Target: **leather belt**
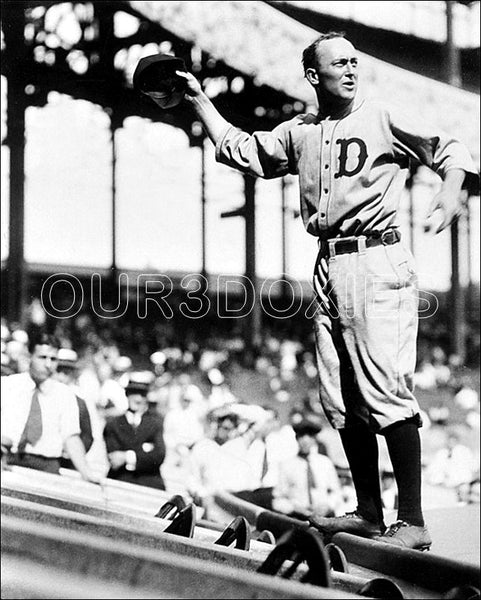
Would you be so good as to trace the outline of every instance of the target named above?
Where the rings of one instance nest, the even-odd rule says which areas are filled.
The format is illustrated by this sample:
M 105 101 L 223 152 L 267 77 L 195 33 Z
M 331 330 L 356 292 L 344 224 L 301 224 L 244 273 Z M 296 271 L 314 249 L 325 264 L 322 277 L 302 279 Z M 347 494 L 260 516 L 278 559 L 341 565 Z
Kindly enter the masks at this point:
M 368 248 L 383 245 L 392 245 L 398 243 L 401 239 L 401 233 L 395 228 L 391 228 L 383 231 L 366 235 L 345 237 L 341 238 L 332 238 L 327 240 L 327 248 L 329 257 L 333 257 L 337 255 L 349 253 L 362 253 Z

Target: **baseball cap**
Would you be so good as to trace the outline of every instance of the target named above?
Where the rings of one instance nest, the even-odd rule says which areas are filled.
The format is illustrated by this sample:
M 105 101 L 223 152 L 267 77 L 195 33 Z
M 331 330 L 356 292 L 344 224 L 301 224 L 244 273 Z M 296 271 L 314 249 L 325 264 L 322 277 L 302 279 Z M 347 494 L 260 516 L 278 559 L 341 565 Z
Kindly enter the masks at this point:
M 184 96 L 186 88 L 186 81 L 181 77 L 176 75 L 176 71 L 186 71 L 185 62 L 180 58 L 166 54 L 158 54 L 142 58 L 137 65 L 133 77 L 133 85 L 134 89 L 152 98 L 161 108 L 166 109 L 172 108 L 178 105 L 182 100 Z

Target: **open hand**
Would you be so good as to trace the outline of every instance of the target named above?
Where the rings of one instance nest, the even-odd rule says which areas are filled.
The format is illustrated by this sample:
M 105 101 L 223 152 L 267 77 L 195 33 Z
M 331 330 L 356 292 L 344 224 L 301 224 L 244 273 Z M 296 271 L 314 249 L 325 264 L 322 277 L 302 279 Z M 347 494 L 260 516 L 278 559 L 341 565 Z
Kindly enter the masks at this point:
M 436 234 L 440 232 L 452 223 L 452 221 L 461 213 L 461 207 L 458 198 L 443 190 L 434 196 L 429 208 L 428 215 L 424 223 L 424 232 L 427 233 Z

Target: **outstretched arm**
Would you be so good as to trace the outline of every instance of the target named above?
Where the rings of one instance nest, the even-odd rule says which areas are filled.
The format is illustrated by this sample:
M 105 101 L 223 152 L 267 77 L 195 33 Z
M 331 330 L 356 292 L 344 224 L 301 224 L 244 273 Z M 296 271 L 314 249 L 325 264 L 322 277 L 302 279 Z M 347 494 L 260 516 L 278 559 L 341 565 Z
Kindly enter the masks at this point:
M 251 135 L 235 127 L 220 115 L 212 102 L 202 90 L 201 86 L 194 76 L 189 73 L 181 71 L 175 72 L 187 81 L 186 99 L 192 106 L 207 134 L 216 147 L 216 160 L 221 163 L 253 176 L 269 179 L 282 176 L 295 171 L 290 169 L 288 154 L 290 149 L 289 124 L 281 123 L 272 132 L 266 131 L 255 132 Z
M 207 134 L 214 144 L 218 142 L 222 135 L 231 124 L 221 116 L 211 101 L 203 91 L 199 82 L 193 75 L 187 72 L 180 71 L 176 71 L 177 75 L 185 79 L 187 83 L 186 100 L 190 103 L 204 127 Z

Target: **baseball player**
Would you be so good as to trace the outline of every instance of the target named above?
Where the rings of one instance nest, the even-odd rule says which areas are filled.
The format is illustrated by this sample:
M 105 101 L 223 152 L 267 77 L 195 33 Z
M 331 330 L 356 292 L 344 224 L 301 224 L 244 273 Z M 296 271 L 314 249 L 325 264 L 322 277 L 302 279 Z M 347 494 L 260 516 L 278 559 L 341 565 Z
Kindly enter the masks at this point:
M 357 496 L 357 510 L 340 517 L 311 517 L 311 524 L 319 529 L 327 540 L 340 530 L 408 548 L 428 549 L 432 542 L 424 521 L 421 504 L 420 410 L 413 391 L 417 328 L 417 307 L 414 259 L 402 242 L 395 220 L 411 157 L 435 171 L 443 181 L 440 192 L 435 196 L 424 229 L 437 234 L 457 216 L 460 190 L 471 179 L 476 183 L 477 173 L 465 146 L 441 131 L 403 116 L 383 104 L 358 98 L 358 56 L 355 47 L 341 34 L 333 32 L 321 36 L 302 52 L 305 77 L 315 90 L 319 107 L 318 114 L 302 114 L 268 132 L 260 131 L 250 135 L 227 123 L 204 93 L 198 81 L 190 73 L 176 71 L 186 82 L 186 101 L 190 103 L 215 146 L 216 160 L 242 172 L 267 179 L 296 173 L 299 178 L 302 217 L 306 230 L 320 241 L 314 276 L 316 310 L 314 315 L 321 402 L 331 423 L 339 432 L 352 474 Z M 385 436 L 399 492 L 398 519 L 386 529 L 384 523 L 379 476 L 377 434 Z

